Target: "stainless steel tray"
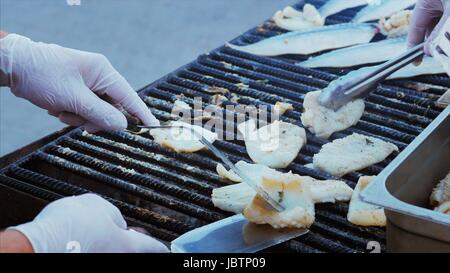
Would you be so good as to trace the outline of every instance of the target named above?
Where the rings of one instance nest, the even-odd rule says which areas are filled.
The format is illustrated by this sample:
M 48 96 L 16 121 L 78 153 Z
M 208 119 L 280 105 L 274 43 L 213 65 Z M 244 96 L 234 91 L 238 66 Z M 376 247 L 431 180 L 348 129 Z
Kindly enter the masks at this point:
M 388 221 L 387 228 L 387 250 L 395 252 L 450 252 L 450 216 L 433 210 L 429 206 L 429 197 L 433 188 L 450 170 L 450 105 L 402 152 L 388 165 L 366 189 L 360 196 L 364 201 L 384 207 Z

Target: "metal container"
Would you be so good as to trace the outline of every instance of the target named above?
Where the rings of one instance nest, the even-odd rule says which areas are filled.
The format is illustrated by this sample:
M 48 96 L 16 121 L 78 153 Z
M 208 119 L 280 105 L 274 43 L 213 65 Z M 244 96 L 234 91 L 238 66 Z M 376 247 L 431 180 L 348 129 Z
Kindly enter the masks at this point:
M 450 216 L 433 210 L 429 207 L 429 197 L 434 187 L 450 170 L 450 107 L 447 107 L 404 151 L 383 170 L 361 195 L 363 200 L 385 208 L 387 219 L 387 250 L 391 252 L 450 252 Z

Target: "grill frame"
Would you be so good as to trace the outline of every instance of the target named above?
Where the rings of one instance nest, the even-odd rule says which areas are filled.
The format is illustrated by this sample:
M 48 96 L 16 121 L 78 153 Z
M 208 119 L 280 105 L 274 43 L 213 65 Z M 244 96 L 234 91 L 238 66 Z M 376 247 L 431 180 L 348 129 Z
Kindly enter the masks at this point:
M 178 235 L 202 224 L 231 215 L 212 207 L 205 197 L 213 187 L 225 185 L 211 170 L 217 161 L 211 153 L 203 152 L 190 155 L 179 155 L 149 143 L 148 138 L 122 133 L 113 134 L 107 133 L 84 135 L 79 128 L 69 128 L 36 144 L 2 159 L 6 164 L 0 171 L 0 188 L 22 195 L 24 199 L 31 197 L 33 206 L 42 208 L 42 200 L 51 201 L 66 195 L 83 193 L 90 190 L 104 195 L 123 212 L 128 223 L 146 228 L 151 234 L 168 243 Z M 302 60 L 302 56 L 284 56 L 272 58 L 249 55 L 221 46 L 139 90 L 139 94 L 161 119 L 169 116 L 161 110 L 169 109 L 176 93 L 183 90 L 187 94 L 202 94 L 201 86 L 207 84 L 222 84 L 233 92 L 241 92 L 248 103 L 254 102 L 266 104 L 273 103 L 279 98 L 286 101 L 286 97 L 273 94 L 285 94 L 300 107 L 299 97 L 308 91 L 320 87 L 348 70 L 309 69 L 291 65 L 296 60 Z M 330 140 L 342 137 L 353 132 L 363 132 L 369 135 L 365 130 L 386 133 L 382 138 L 397 144 L 402 150 L 440 113 L 433 103 L 438 98 L 439 90 L 428 93 L 403 88 L 406 83 L 416 81 L 409 79 L 405 81 L 397 80 L 382 84 L 376 94 L 371 96 L 366 104 L 367 109 L 377 114 L 371 115 L 366 112 L 363 120 L 356 127 L 334 134 Z M 348 204 L 317 204 L 317 222 L 312 226 L 310 234 L 267 250 L 279 252 L 364 252 L 369 241 L 378 241 L 385 251 L 385 229 L 356 227 L 347 222 L 345 216 Z M 304 167 L 303 164 L 310 162 L 312 156 L 326 141 L 320 140 L 308 133 L 308 146 L 303 148 L 297 160 L 288 168 L 297 173 L 325 179 L 334 177 Z M 225 82 L 211 80 L 205 77 L 208 73 L 223 77 L 217 70 L 229 71 L 228 66 L 218 67 L 220 58 L 232 62 L 240 62 L 240 68 L 234 71 L 248 78 L 230 75 Z M 241 144 L 219 141 L 215 144 L 228 154 L 232 161 L 248 158 Z M 343 180 L 353 187 L 359 175 L 379 173 L 388 163 L 384 162 L 358 172 L 347 175 Z M 420 77 L 421 82 L 436 84 L 450 88 L 450 80 L 437 76 Z M 240 43 L 262 38 L 255 35 L 257 27 L 230 41 Z M 327 18 L 327 23 L 335 23 L 347 19 L 355 10 Z M 189 171 L 194 173 L 176 175 L 189 167 L 187 161 L 197 166 L 207 166 L 201 172 L 195 169 Z M 284 120 L 299 124 L 299 112 L 285 114 Z M 244 80 L 251 86 L 247 91 L 233 86 L 233 82 Z M 134 167 L 138 173 L 126 173 L 115 165 L 122 164 Z M 264 35 L 279 31 L 266 21 Z M 406 99 L 420 104 L 412 110 L 400 99 Z M 163 165 L 162 169 L 145 170 L 145 166 L 154 166 Z M 152 158 L 152 153 L 158 153 L 163 155 L 161 160 Z M 197 213 L 197 219 L 190 220 L 184 216 Z M 180 202 L 186 196 L 194 200 L 190 203 Z M 29 213 L 15 220 L 30 220 Z M 148 101 L 149 94 L 161 100 Z M 415 112 L 405 117 L 405 109 Z M 383 126 L 382 122 L 387 122 L 395 128 Z M 124 143 L 130 147 L 118 146 L 113 143 Z M 165 221 L 158 221 L 165 215 L 170 218 Z M 190 192 L 185 192 L 189 184 L 193 186 Z M 386 114 L 399 118 L 389 120 Z M 108 164 L 102 163 L 98 159 L 109 160 Z M 428 117 L 421 116 L 420 112 L 432 115 Z M 269 79 L 269 84 L 257 81 Z M 77 164 L 63 164 L 64 160 Z M 164 194 L 169 195 L 170 199 L 164 200 Z M 127 163 L 127 157 L 136 161 Z M 67 171 L 78 174 L 71 177 Z M 384 104 L 379 110 L 377 102 Z M 192 83 L 196 79 L 203 84 Z M 257 93 L 259 98 L 250 98 Z M 411 120 L 418 123 L 411 126 Z M 122 159 L 116 153 L 122 152 Z M 66 169 L 63 173 L 57 167 Z M 71 146 L 71 151 L 63 148 Z M 394 156 L 389 156 L 388 161 L 392 160 Z M 42 147 L 32 150 L 43 143 Z M 142 189 L 132 185 L 141 185 Z M 317 4 L 324 1 L 313 1 Z M 181 160 L 175 163 L 172 159 Z M 6 202 L 3 206 L 11 205 Z

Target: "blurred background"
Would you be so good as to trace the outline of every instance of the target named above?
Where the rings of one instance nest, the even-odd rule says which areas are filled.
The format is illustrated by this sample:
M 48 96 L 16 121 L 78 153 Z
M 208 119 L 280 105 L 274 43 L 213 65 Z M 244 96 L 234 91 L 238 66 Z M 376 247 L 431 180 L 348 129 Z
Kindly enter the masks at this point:
M 179 67 L 193 60 L 199 55 L 215 48 L 273 15 L 275 11 L 298 1 L 293 0 L 121 0 L 0 0 L 0 29 L 26 36 L 36 41 L 42 41 L 87 51 L 98 52 L 106 55 L 114 66 L 130 83 L 135 89 L 139 89 Z M 45 111 L 11 94 L 8 88 L 0 88 L 0 157 L 65 126 Z M 80 5 L 68 5 L 76 1 L 80 1 Z

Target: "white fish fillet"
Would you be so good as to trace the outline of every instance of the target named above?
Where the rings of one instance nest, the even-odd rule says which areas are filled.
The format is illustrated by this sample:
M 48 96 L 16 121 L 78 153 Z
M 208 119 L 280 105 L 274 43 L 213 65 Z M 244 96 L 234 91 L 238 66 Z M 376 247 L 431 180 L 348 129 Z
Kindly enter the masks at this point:
M 320 105 L 318 101 L 321 91 L 308 92 L 304 99 L 303 106 L 305 110 L 301 116 L 301 120 L 304 126 L 318 137 L 328 139 L 332 133 L 346 129 L 356 124 L 361 117 L 364 111 L 365 105 L 363 99 L 358 99 L 350 102 L 340 108 L 339 110 L 335 111 Z
M 273 168 L 283 168 L 288 166 L 297 156 L 301 148 L 306 142 L 306 134 L 304 129 L 296 125 L 276 120 L 271 124 L 264 126 L 257 130 L 256 129 L 256 120 L 249 120 L 238 125 L 239 132 L 243 135 L 247 152 L 252 160 L 256 163 L 260 163 Z
M 406 78 L 424 75 L 442 74 L 446 72 L 443 66 L 437 61 L 433 57 L 425 56 L 422 61 L 422 62 L 418 67 L 413 64 L 409 64 L 399 70 L 395 72 L 386 79 Z
M 263 177 L 267 177 L 271 179 L 279 179 L 293 176 L 297 176 L 310 183 L 313 202 L 318 203 L 342 201 L 349 201 L 353 190 L 342 181 L 336 180 L 317 180 L 311 177 L 305 176 L 299 176 L 291 173 L 285 174 L 277 171 L 261 164 L 250 164 L 243 161 L 240 161 L 235 165 L 248 176 L 254 179 L 257 183 L 261 183 Z M 212 196 L 212 200 L 215 206 L 221 208 L 222 210 L 229 211 L 236 213 L 241 213 L 244 209 L 251 201 L 256 194 L 256 192 L 249 186 L 245 183 L 240 183 L 238 184 L 230 185 L 219 188 L 213 190 Z
M 428 75 L 441 74 L 445 73 L 443 66 L 437 61 L 433 57 L 425 56 L 422 61 L 420 65 L 416 66 L 413 64 L 409 64 L 390 75 L 387 79 L 388 80 L 402 78 L 406 78 L 424 75 Z M 359 77 L 357 76 L 363 77 L 367 73 L 378 68 L 379 64 L 375 66 L 368 66 L 364 67 L 354 70 L 343 76 L 340 78 L 349 77 Z
M 323 145 L 319 153 L 314 155 L 313 158 L 314 169 L 321 170 L 333 175 L 340 177 L 350 172 L 362 169 L 382 161 L 390 154 L 394 151 L 398 151 L 398 149 L 395 145 L 376 138 L 354 133 L 353 134 L 343 138 L 334 140 L 333 142 Z
M 272 19 L 278 27 L 288 30 L 292 31 L 296 31 L 318 27 L 323 26 L 325 22 L 321 15 L 313 5 L 309 4 L 305 4 L 302 11 L 298 11 L 288 5 L 284 10 L 276 12 Z
M 291 175 L 291 177 L 283 179 L 275 179 L 263 178 L 260 185 L 271 197 L 277 200 L 284 206 L 285 210 L 281 212 L 276 211 L 263 199 L 257 194 L 248 206 L 244 209 L 243 214 L 249 221 L 258 224 L 268 224 L 275 228 L 308 228 L 313 224 L 315 217 L 314 203 L 312 197 L 309 184 L 299 177 Z
M 271 37 L 250 45 L 240 46 L 231 44 L 227 44 L 230 48 L 253 54 L 267 56 L 274 56 L 286 54 L 310 54 L 325 50 L 345 47 L 369 42 L 377 32 L 378 28 L 372 24 L 357 24 L 348 23 L 344 24 L 332 25 L 306 31 L 297 31 Z
M 176 121 L 172 121 L 169 125 L 177 126 L 181 126 L 186 128 L 173 128 L 169 129 L 163 128 L 159 129 L 153 129 L 149 131 L 153 137 L 155 142 L 161 145 L 161 146 L 175 150 L 177 152 L 195 152 L 205 148 L 205 147 L 191 131 L 190 128 L 194 128 L 195 131 L 200 134 L 211 143 L 217 139 L 217 134 L 214 133 L 199 126 L 192 125 L 184 122 Z
M 443 203 L 449 201 L 450 201 L 450 173 L 448 173 L 445 178 L 440 181 L 433 190 L 431 195 L 430 198 L 430 203 L 433 207 L 438 206 Z
M 353 66 L 383 62 L 398 56 L 407 49 L 405 38 L 397 38 L 395 39 L 389 39 L 371 43 L 358 45 L 336 50 L 322 54 L 318 56 L 312 57 L 305 61 L 297 64 L 301 66 L 314 68 L 319 67 L 349 67 Z
M 227 170 L 221 163 L 218 163 L 216 167 L 216 171 L 220 177 L 227 179 L 234 182 L 242 182 L 242 180 L 235 172 L 231 170 Z
M 291 103 L 281 102 L 279 101 L 275 103 L 274 110 L 275 113 L 280 116 L 284 114 L 287 111 L 292 111 L 294 109 L 292 104 Z
M 319 9 L 321 16 L 325 18 L 329 16 L 340 12 L 346 9 L 365 5 L 371 0 L 329 0 L 321 7 Z
M 450 201 L 448 201 L 441 204 L 441 205 L 435 208 L 436 211 L 446 214 L 450 215 Z
M 352 20 L 352 22 L 361 23 L 376 20 L 390 16 L 415 4 L 417 0 L 375 0 L 358 12 Z
M 360 177 L 352 195 L 347 216 L 348 221 L 356 225 L 363 226 L 379 226 L 381 227 L 386 225 L 386 217 L 384 213 L 384 209 L 380 207 L 364 202 L 360 198 L 360 194 L 370 183 L 376 176 L 363 176 Z
M 411 10 L 403 10 L 393 15 L 388 19 L 384 18 L 380 19 L 379 24 L 380 32 L 384 35 L 388 37 L 398 37 L 402 36 L 407 35 L 410 23 L 411 23 L 413 11 Z

